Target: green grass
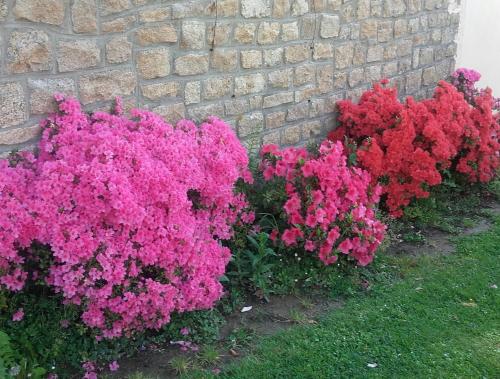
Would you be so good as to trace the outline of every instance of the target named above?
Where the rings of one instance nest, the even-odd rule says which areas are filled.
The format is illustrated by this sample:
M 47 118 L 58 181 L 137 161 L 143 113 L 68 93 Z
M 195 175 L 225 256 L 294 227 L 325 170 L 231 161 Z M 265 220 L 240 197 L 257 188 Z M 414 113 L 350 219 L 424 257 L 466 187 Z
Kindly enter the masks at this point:
M 372 291 L 351 297 L 343 308 L 328 315 L 317 325 L 295 327 L 272 337 L 261 339 L 253 354 L 224 370 L 221 376 L 227 378 L 369 378 L 373 377 L 390 378 L 495 378 L 500 374 L 500 290 L 492 287 L 500 285 L 499 253 L 500 249 L 500 218 L 496 217 L 496 224 L 489 232 L 460 239 L 457 243 L 457 253 L 449 256 L 444 255 L 398 258 L 381 256 L 373 269 L 377 273 L 372 279 Z M 376 369 L 367 366 L 376 363 Z

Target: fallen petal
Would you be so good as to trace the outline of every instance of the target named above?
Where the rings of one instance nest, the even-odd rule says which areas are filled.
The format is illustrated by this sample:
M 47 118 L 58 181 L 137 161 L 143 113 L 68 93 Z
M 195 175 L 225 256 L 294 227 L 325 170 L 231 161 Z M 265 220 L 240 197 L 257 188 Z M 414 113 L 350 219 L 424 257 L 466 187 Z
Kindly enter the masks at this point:
M 236 350 L 232 349 L 230 349 L 229 352 L 233 357 L 238 357 L 240 355 Z

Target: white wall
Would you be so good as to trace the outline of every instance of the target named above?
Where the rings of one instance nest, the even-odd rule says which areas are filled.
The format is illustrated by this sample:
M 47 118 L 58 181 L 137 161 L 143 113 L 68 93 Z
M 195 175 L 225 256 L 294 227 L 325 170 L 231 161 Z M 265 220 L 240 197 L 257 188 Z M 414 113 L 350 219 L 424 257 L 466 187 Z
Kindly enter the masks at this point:
M 456 68 L 463 67 L 476 69 L 483 75 L 480 84 L 482 88 L 488 86 L 493 88 L 495 96 L 500 96 L 500 0 L 461 0 L 461 12 L 460 29 L 457 42 L 458 44 Z

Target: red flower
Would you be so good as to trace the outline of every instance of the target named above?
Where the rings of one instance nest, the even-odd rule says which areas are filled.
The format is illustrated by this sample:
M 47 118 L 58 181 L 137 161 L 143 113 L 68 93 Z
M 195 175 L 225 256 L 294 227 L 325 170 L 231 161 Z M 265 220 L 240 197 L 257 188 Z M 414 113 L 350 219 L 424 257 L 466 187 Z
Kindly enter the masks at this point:
M 474 106 L 469 105 L 462 94 L 451 84 L 441 81 L 432 98 L 418 102 L 410 97 L 404 104 L 399 102 L 396 89 L 386 88 L 378 85 L 363 94 L 357 105 L 347 100 L 338 102 L 340 127 L 328 135 L 331 141 L 347 141 L 350 146 L 359 146 L 356 152 L 359 165 L 371 173 L 374 183 L 381 183 L 382 193 L 386 195 L 386 205 L 392 215 L 398 217 L 403 214 L 402 210 L 415 198 L 429 197 L 428 188 L 438 185 L 442 182 L 440 170 L 451 169 L 467 175 L 470 181 L 489 181 L 494 177 L 500 164 L 500 150 L 498 138 L 500 134 L 498 118 L 492 111 L 494 101 L 490 91 L 484 91 L 474 99 Z

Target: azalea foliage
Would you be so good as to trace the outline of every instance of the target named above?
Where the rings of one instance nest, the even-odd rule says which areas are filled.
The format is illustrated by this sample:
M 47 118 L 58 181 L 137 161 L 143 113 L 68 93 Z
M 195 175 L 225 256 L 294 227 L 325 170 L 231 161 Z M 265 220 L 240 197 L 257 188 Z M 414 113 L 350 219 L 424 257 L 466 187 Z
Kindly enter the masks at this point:
M 309 153 L 306 149 L 292 147 L 281 150 L 275 145 L 263 146 L 261 167 L 265 181 L 274 181 L 276 186 L 285 186 L 286 201 L 279 206 L 283 209 L 287 227 L 283 230 L 273 230 L 272 237 L 281 239 L 285 246 L 298 246 L 311 253 L 316 253 L 321 261 L 328 265 L 337 261 L 339 254 L 347 255 L 361 265 L 367 265 L 372 261 L 376 250 L 385 235 L 385 226 L 376 218 L 374 209 L 379 199 L 380 189 L 379 185 L 371 186 L 369 173 L 362 169 L 348 166 L 342 144 L 326 141 L 320 146 L 318 155 Z
M 432 98 L 419 101 L 409 97 L 404 104 L 398 100 L 397 89 L 385 86 L 386 80 L 363 93 L 358 104 L 347 100 L 338 102 L 340 126 L 329 134 L 329 140 L 342 141 L 356 153 L 358 164 L 370 172 L 373 181 L 381 184 L 386 206 L 393 216 L 401 216 L 404 208 L 415 198 L 424 198 L 429 196 L 431 187 L 442 183 L 442 170 L 450 170 L 464 174 L 470 182 L 488 182 L 495 176 L 500 163 L 500 146 L 498 138 L 500 130 L 498 116 L 493 110 L 494 100 L 490 89 L 477 93 L 473 98 L 473 105 L 466 101 L 463 94 L 452 84 L 442 81 L 438 85 Z
M 247 202 L 242 195 L 235 192 L 235 185 L 239 178 L 251 182 L 246 151 L 228 125 L 215 117 L 198 126 L 189 121 L 181 121 L 174 127 L 164 122 L 159 116 L 144 110 L 133 110 L 131 119 L 119 114 L 98 112 L 90 116 L 82 111 L 78 101 L 57 96 L 60 111 L 43 122 L 43 134 L 36 154 L 24 152 L 0 163 L 0 286 L 11 291 L 21 291 L 27 282 L 41 281 L 63 295 L 65 302 L 82 306 L 84 323 L 98 331 L 98 336 L 112 338 L 146 328 L 159 328 L 169 321 L 171 313 L 211 308 L 222 294 L 220 279 L 230 258 L 230 251 L 220 243 L 232 236 L 232 225 L 252 216 L 246 213 Z M 34 242 L 50 247 L 50 256 L 39 256 L 31 247 Z

